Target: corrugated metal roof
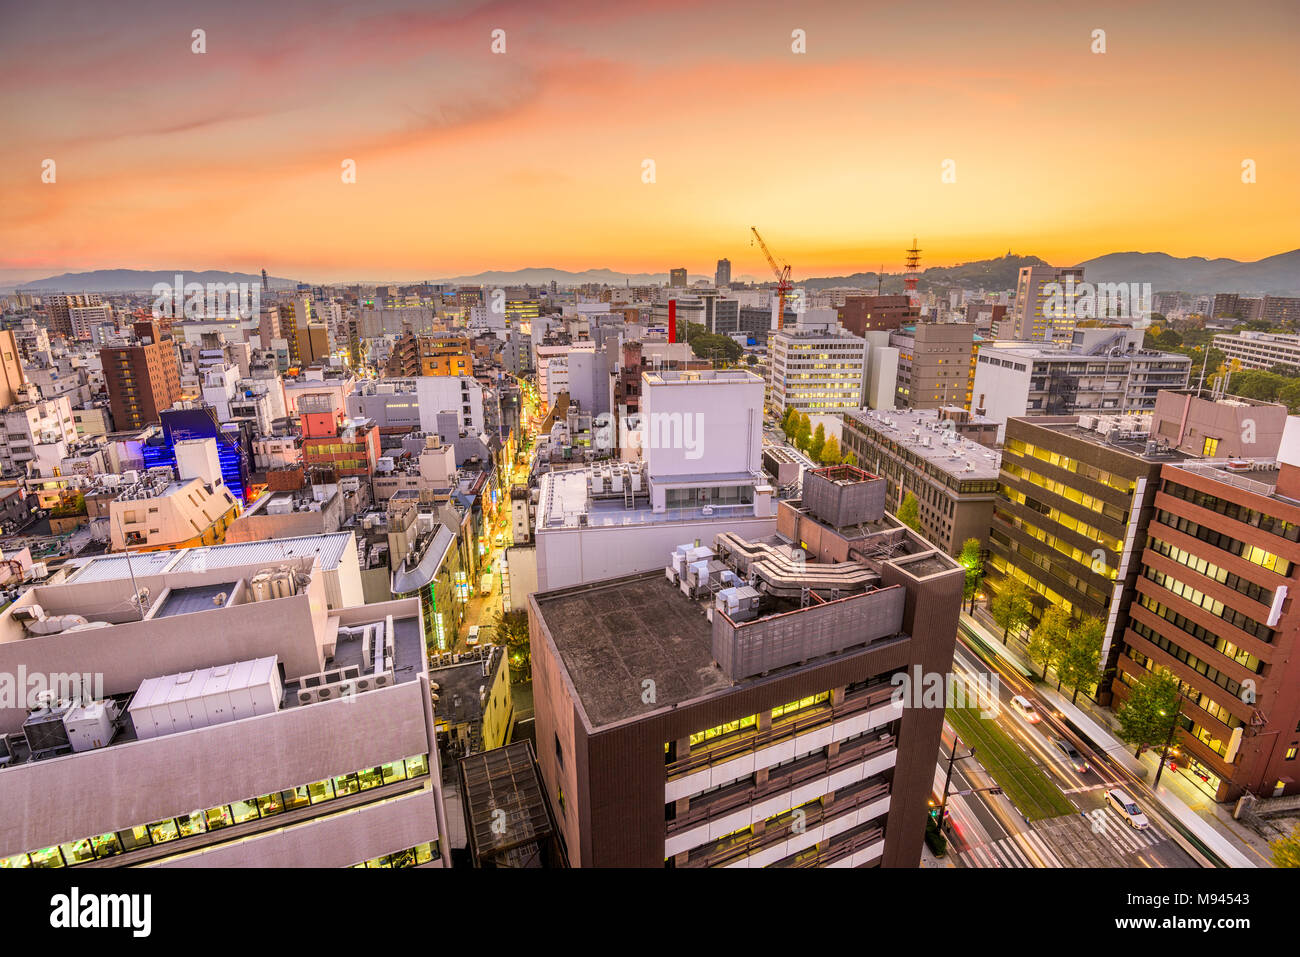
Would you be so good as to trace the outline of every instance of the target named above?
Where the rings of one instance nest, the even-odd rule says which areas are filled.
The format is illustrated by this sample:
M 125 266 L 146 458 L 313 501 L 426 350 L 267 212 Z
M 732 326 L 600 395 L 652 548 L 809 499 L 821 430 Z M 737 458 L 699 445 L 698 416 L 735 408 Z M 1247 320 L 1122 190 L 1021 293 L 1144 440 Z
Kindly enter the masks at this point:
M 152 552 L 133 554 L 129 557 L 121 554 L 93 558 L 69 577 L 68 582 L 112 581 L 129 578 L 131 574 L 140 575 L 158 574 L 164 571 L 190 572 L 261 563 L 271 563 L 292 558 L 318 556 L 322 570 L 336 570 L 353 532 L 337 532 L 326 534 L 241 543 L 234 543 L 175 551 Z

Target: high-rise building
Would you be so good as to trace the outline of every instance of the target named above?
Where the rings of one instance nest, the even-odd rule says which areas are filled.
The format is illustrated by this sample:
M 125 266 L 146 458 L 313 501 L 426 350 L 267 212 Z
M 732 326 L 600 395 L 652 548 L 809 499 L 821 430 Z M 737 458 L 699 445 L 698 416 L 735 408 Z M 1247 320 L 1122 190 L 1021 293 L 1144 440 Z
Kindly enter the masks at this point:
M 788 325 L 773 335 L 771 343 L 770 400 L 779 416 L 792 407 L 811 414 L 855 410 L 864 407 L 868 344 L 864 339 L 837 327 L 834 310 L 810 310 L 796 316 L 796 325 Z
M 1300 322 L 1300 297 L 1290 297 L 1264 296 L 1260 311 L 1259 318 L 1271 324 L 1278 325 L 1285 323 L 1293 323 Z
M 1160 473 L 1151 521 L 1141 538 L 1140 570 L 1112 686 L 1117 704 L 1128 699 L 1133 683 L 1151 669 L 1167 669 L 1178 680 L 1183 693 L 1173 766 L 1219 801 L 1233 801 L 1246 792 L 1268 797 L 1300 794 L 1300 647 L 1300 612 L 1288 596 L 1300 561 L 1300 418 L 1290 417 L 1277 459 L 1186 462 L 1165 465 Z
M 155 321 L 136 322 L 133 328 L 137 340 L 135 344 L 109 346 L 99 350 L 115 428 L 122 430 L 138 428 L 159 421 L 159 414 L 181 398 L 180 371 L 175 347 L 170 336 L 164 336 Z
M 964 323 L 920 323 L 903 327 L 890 335 L 890 345 L 898 350 L 898 364 L 895 405 L 900 408 L 931 409 L 954 406 L 970 409 L 975 372 L 976 344 L 975 324 Z
M 729 259 L 720 259 L 717 263 L 715 274 L 715 286 L 720 289 L 730 285 L 731 281 L 731 263 Z
M 884 513 L 884 481 L 848 466 L 808 472 L 801 503 L 781 502 L 777 535 L 756 540 L 725 533 L 708 542 L 664 551 L 665 568 L 528 596 L 539 767 L 571 867 L 917 867 L 943 727 L 943 707 L 914 707 L 897 691 L 896 678 L 911 674 L 945 674 L 951 666 L 964 574 L 957 563 Z
M 688 276 L 687 269 L 683 267 L 681 268 L 674 268 L 670 270 L 670 277 L 669 286 L 675 288 L 685 288 L 688 284 Z
M 0 770 L 0 806 L 27 810 L 0 815 L 0 864 L 6 867 L 349 867 L 449 866 L 449 854 L 434 717 L 419 602 L 413 599 L 364 604 L 355 538 L 351 532 L 165 552 L 94 557 L 58 582 L 31 588 L 0 614 L 0 672 L 96 676 L 86 687 L 70 681 L 39 702 L 7 698 L 0 708 L 0 730 L 7 735 L 10 759 Z
M 66 338 L 90 340 L 89 330 L 99 323 L 112 321 L 112 308 L 103 303 L 101 295 L 93 293 L 77 294 L 72 295 L 60 293 L 42 297 L 42 301 L 49 313 L 50 329 Z M 74 311 L 77 317 L 74 323 Z
M 1085 272 L 1079 268 L 1064 269 L 1047 266 L 1028 266 L 1020 268 L 1014 303 L 1010 312 L 997 327 L 996 334 L 998 339 L 1035 340 L 1058 343 L 1069 343 L 1077 320 L 1073 298 L 1064 295 L 1064 288 L 1068 280 L 1081 283 Z M 1060 300 L 1053 299 L 1043 287 L 1055 282 L 1062 286 Z M 1053 308 L 1059 303 L 1061 309 Z

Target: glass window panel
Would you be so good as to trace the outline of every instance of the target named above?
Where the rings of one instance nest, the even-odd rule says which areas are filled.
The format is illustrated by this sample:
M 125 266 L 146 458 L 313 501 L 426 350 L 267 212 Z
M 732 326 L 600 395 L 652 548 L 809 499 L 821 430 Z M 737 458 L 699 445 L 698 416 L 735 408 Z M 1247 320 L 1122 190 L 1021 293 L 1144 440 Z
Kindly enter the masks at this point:
M 89 838 L 62 844 L 63 855 L 66 862 L 71 865 L 83 863 L 95 859 Z
M 231 802 L 230 806 L 233 823 L 237 824 L 258 819 L 258 814 L 256 802 L 252 800 Z
M 312 805 L 331 800 L 334 796 L 334 790 L 331 780 L 326 780 L 312 783 L 307 787 Z
M 91 838 L 91 843 L 97 858 L 104 858 L 114 856 L 122 852 L 123 848 L 117 834 L 112 832 Z
M 430 842 L 418 846 L 415 850 L 416 854 L 416 865 L 427 863 L 433 860 L 435 856 L 433 844 Z
M 196 810 L 187 815 L 180 816 L 176 820 L 180 836 L 185 837 L 206 832 L 203 811 Z
M 33 851 L 30 855 L 33 867 L 42 868 L 60 868 L 66 865 L 59 850 L 58 846 L 37 851 Z
M 154 844 L 161 844 L 175 839 L 180 836 L 176 821 L 171 818 L 160 822 L 149 825 L 149 834 Z
M 7 869 L 28 868 L 32 866 L 28 855 L 26 853 L 3 858 L 0 858 L 0 869 Z
M 229 806 L 221 806 L 221 807 L 209 809 L 205 812 L 206 824 L 209 831 L 214 830 L 228 826 L 233 824 Z
M 273 815 L 285 809 L 282 795 L 278 792 L 270 794 L 257 798 L 258 809 L 262 817 Z
M 149 846 L 151 843 L 147 826 L 138 826 L 131 829 L 122 830 L 117 833 L 121 845 L 124 851 L 129 851 Z
M 406 766 L 408 777 L 416 777 L 429 773 L 428 758 L 427 754 L 406 758 Z
M 383 782 L 387 784 L 406 779 L 406 773 L 404 763 L 399 761 L 394 763 L 382 765 L 382 769 Z
M 307 784 L 293 789 L 281 792 L 283 802 L 286 809 L 291 809 L 308 805 L 310 804 L 310 797 Z
M 376 787 L 381 786 L 383 781 L 381 768 L 376 767 L 358 772 L 357 777 L 360 786 L 360 790 L 365 790 Z
M 353 794 L 360 791 L 360 787 L 355 774 L 338 775 L 334 779 L 335 794 L 340 797 Z

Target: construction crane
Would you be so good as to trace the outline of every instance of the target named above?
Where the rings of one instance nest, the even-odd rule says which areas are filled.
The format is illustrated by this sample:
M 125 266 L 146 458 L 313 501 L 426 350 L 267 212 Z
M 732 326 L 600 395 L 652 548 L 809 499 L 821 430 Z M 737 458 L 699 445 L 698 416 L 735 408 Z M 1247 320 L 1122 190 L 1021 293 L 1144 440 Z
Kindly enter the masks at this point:
M 753 234 L 769 263 L 777 280 L 779 303 L 777 315 L 777 331 L 782 328 L 783 324 L 787 294 L 795 288 L 791 279 L 791 265 L 779 265 L 755 227 L 751 227 Z

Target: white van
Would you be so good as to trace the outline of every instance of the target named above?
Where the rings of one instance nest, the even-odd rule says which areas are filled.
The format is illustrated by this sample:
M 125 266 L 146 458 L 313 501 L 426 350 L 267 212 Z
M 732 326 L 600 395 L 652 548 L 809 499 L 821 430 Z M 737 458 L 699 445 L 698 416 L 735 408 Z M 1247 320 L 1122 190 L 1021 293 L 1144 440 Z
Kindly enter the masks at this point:
M 1142 830 L 1149 828 L 1149 821 L 1134 800 L 1125 792 L 1119 789 L 1111 789 L 1106 792 L 1106 800 L 1127 822 L 1134 829 Z
M 479 628 L 478 624 L 473 626 L 470 626 L 466 643 L 468 646 L 473 647 L 477 645 L 479 640 Z

